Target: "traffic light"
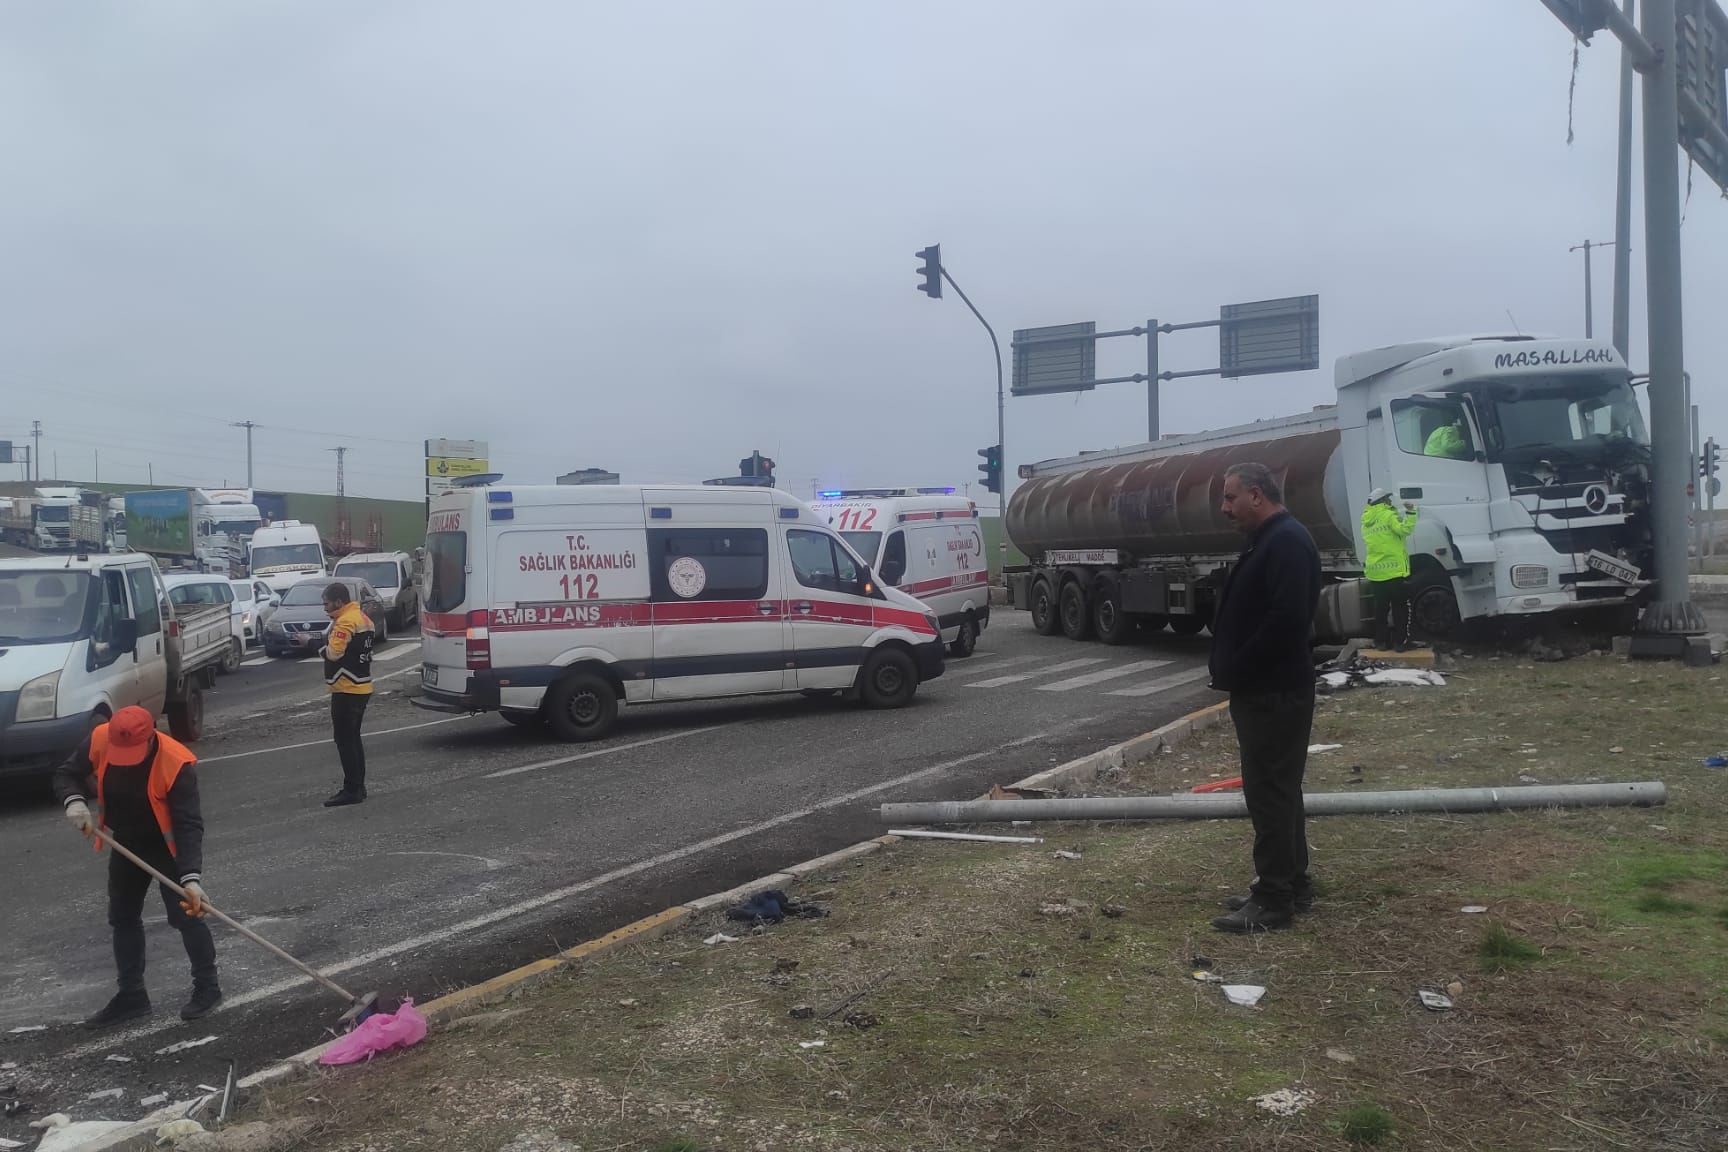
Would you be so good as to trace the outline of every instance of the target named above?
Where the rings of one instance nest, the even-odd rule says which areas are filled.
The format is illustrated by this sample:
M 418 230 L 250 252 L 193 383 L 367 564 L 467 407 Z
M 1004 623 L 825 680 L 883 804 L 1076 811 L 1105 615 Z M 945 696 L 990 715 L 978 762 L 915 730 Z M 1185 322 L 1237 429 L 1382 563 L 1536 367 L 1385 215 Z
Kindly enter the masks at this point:
M 739 466 L 739 476 L 746 478 L 773 480 L 775 463 L 772 459 L 762 456 L 759 451 L 753 451 L 751 456 L 741 459 Z
M 977 454 L 985 461 L 977 467 L 983 475 L 983 485 L 988 492 L 995 494 L 1002 492 L 1002 465 L 1000 444 L 977 450 Z
M 1705 441 L 1702 448 L 1700 463 L 1700 476 L 1706 479 L 1717 474 L 1719 466 L 1719 447 L 1712 437 Z
M 939 243 L 914 253 L 922 262 L 920 269 L 921 282 L 917 289 L 934 299 L 941 299 L 941 264 Z

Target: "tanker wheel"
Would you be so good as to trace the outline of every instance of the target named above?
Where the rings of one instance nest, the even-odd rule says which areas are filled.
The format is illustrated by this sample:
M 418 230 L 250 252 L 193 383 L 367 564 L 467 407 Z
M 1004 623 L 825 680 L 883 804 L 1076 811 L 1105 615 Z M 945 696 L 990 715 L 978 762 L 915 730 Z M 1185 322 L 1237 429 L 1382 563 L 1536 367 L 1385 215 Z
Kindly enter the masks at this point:
M 1120 584 L 1113 574 L 1105 574 L 1100 577 L 1094 590 L 1092 609 L 1092 625 L 1099 640 L 1107 645 L 1117 645 L 1125 642 L 1133 632 L 1131 620 L 1122 609 Z
M 1209 618 L 1196 614 L 1171 615 L 1169 622 L 1172 632 L 1180 636 L 1195 636 L 1209 624 Z
M 1034 629 L 1039 635 L 1050 636 L 1055 635 L 1060 629 L 1060 622 L 1057 610 L 1056 597 L 1047 578 L 1039 578 L 1033 583 L 1030 595 L 1030 610 Z
M 1062 587 L 1058 602 L 1061 630 L 1070 640 L 1081 641 L 1088 639 L 1091 633 L 1092 620 L 1087 597 L 1084 589 L 1078 581 L 1071 580 Z
M 1444 573 L 1427 570 L 1420 573 L 1413 573 L 1408 584 L 1412 630 L 1428 638 L 1446 638 L 1457 632 L 1461 623 L 1461 614 L 1451 580 Z

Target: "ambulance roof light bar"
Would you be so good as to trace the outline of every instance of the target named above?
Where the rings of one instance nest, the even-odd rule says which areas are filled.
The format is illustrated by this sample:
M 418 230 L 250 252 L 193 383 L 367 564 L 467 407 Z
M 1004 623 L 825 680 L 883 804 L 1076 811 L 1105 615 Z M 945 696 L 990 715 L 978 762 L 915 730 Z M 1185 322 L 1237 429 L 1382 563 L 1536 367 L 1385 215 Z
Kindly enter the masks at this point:
M 878 498 L 901 497 L 923 495 L 953 495 L 957 489 L 953 486 L 906 486 L 900 487 L 844 489 L 832 489 L 819 491 L 818 498 L 825 499 L 856 498 L 864 497 Z

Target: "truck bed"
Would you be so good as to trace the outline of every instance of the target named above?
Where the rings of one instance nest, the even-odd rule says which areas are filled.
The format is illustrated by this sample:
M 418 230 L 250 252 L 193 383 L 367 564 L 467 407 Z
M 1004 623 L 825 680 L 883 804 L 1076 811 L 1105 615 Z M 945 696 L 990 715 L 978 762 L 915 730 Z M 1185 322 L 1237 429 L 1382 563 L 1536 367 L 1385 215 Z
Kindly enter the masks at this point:
M 193 608 L 175 607 L 166 647 L 171 698 L 180 695 L 187 680 L 199 672 L 219 664 L 228 651 L 232 638 L 231 609 L 227 604 Z

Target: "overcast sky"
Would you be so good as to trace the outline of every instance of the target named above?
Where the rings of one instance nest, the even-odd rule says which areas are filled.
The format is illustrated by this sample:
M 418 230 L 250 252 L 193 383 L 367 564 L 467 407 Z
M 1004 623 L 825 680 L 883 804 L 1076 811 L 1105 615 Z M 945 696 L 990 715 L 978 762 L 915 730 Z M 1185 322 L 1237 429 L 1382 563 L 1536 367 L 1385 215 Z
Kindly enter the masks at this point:
M 1018 327 L 1096 319 L 1102 327 L 1207 319 L 1225 302 L 1307 293 L 1321 295 L 1322 371 L 1236 383 L 1203 378 L 1164 385 L 1164 431 L 1197 431 L 1328 402 L 1335 356 L 1409 338 L 1474 330 L 1583 332 L 1581 240 L 1611 240 L 1618 50 L 1606 34 L 1583 52 L 1567 145 L 1571 38 L 1537 0 L 1043 3 L 591 3 L 575 0 L 18 3 L 0 6 L 0 439 L 42 422 L 44 456 L 67 478 L 123 481 L 244 482 L 244 434 L 227 423 L 254 419 L 258 488 L 333 491 L 335 444 L 347 444 L 350 493 L 415 497 L 424 436 L 486 438 L 496 468 L 518 482 L 597 465 L 641 482 L 728 474 L 752 447 L 778 459 L 782 486 L 974 481 L 977 448 L 994 441 L 994 370 L 987 337 L 958 299 L 917 293 L 914 251 L 932 242 L 1004 341 Z M 1697 175 L 1685 225 L 1687 363 L 1710 431 L 1728 437 L 1728 205 Z M 1121 384 L 1078 396 L 1009 400 L 1007 457 L 1014 464 L 1144 439 L 1145 388 Z M 1166 369 L 1215 365 L 1216 336 L 1204 330 L 1164 337 Z M 1102 348 L 1100 372 L 1134 372 L 1144 346 L 1122 339 Z M 1597 258 L 1598 334 L 1608 333 L 1612 253 Z M 1633 367 L 1645 368 L 1642 274 L 1634 277 Z

